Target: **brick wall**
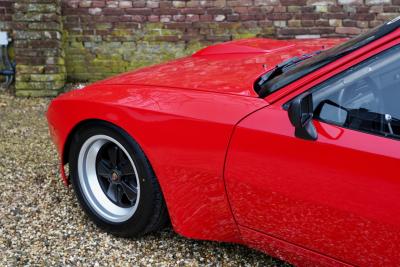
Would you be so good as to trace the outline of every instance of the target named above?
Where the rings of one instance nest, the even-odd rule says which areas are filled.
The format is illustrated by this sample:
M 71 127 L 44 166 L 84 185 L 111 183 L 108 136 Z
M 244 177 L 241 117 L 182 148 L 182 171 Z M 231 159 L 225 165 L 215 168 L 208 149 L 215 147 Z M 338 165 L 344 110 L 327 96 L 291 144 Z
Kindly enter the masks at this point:
M 400 0 L 215 0 L 201 1 L 197 0 L 163 1 L 113 1 L 105 0 L 89 1 L 63 0 L 63 14 L 67 17 L 66 30 L 77 30 L 87 36 L 94 35 L 95 23 L 105 23 L 99 35 L 110 34 L 114 28 L 136 28 L 141 24 L 159 22 L 164 23 L 165 28 L 179 29 L 181 34 L 158 39 L 164 41 L 192 40 L 193 38 L 204 41 L 227 41 L 238 34 L 251 32 L 263 35 L 271 35 L 282 38 L 292 38 L 298 36 L 306 35 L 327 37 L 359 34 L 363 29 L 376 26 L 389 19 L 398 15 L 400 11 Z
M 13 2 L 15 1 L 9 0 L 0 0 L 0 31 L 7 31 L 11 33 L 12 29 L 12 24 L 13 6 Z
M 165 1 L 144 0 L 130 1 L 114 1 L 104 0 L 88 1 L 64 0 L 62 9 L 64 22 L 64 29 L 68 34 L 66 41 L 66 61 L 69 80 L 96 80 L 120 72 L 192 53 L 202 46 L 215 42 L 228 41 L 233 39 L 257 36 L 279 38 L 309 38 L 347 36 L 357 35 L 368 28 L 376 26 L 389 19 L 399 15 L 400 11 L 400 0 L 215 0 L 201 1 L 197 0 Z
M 400 0 L 172 0 L 137 0 L 133 1 L 121 0 L 22 0 L 14 1 L 0 0 L 0 30 L 12 28 L 14 38 L 19 40 L 17 55 L 17 65 L 35 66 L 40 73 L 24 73 L 18 67 L 17 79 L 23 83 L 21 95 L 30 95 L 33 91 L 40 95 L 53 95 L 60 89 L 65 72 L 64 60 L 68 81 L 92 81 L 132 69 L 190 54 L 204 46 L 213 43 L 248 37 L 297 38 L 308 38 L 350 36 L 356 35 L 367 29 L 378 25 L 400 14 Z M 57 8 L 53 15 L 49 15 L 47 10 L 41 10 L 38 6 L 47 4 L 56 4 Z M 12 2 L 19 7 L 11 23 Z M 40 90 L 40 82 L 48 83 L 46 89 Z M 46 45 L 37 47 L 33 44 L 41 42 Z M 54 88 L 50 84 L 53 80 L 57 81 Z
M 56 96 L 65 83 L 65 76 L 64 55 L 62 43 L 61 0 L 19 0 L 14 3 L 13 28 L 13 32 L 16 66 L 17 73 L 15 87 L 17 96 Z

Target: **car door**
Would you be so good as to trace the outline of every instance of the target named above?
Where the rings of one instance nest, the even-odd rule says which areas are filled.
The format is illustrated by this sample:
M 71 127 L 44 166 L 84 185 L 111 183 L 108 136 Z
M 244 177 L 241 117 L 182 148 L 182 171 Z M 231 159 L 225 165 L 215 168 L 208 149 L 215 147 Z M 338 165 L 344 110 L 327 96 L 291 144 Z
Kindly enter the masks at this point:
M 400 265 L 400 45 L 396 45 L 325 81 L 308 91 L 312 97 L 314 116 L 313 123 L 318 135 L 317 140 L 312 141 L 296 137 L 287 112 L 281 105 L 273 104 L 250 115 L 239 123 L 232 138 L 226 161 L 225 174 L 227 190 L 233 213 L 241 229 L 251 229 L 269 236 L 348 263 L 365 266 Z

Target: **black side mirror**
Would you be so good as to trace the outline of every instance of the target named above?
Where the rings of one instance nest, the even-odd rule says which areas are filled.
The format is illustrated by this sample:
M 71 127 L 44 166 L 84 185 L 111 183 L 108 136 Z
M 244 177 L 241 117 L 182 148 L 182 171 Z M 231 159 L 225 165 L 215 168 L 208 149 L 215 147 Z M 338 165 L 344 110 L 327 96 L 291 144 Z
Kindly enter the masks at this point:
M 311 94 L 306 94 L 308 95 L 298 97 L 291 102 L 288 111 L 288 115 L 291 123 L 295 128 L 295 135 L 296 137 L 308 140 L 316 140 L 318 136 L 317 132 L 312 120 L 313 116 L 313 103 Z

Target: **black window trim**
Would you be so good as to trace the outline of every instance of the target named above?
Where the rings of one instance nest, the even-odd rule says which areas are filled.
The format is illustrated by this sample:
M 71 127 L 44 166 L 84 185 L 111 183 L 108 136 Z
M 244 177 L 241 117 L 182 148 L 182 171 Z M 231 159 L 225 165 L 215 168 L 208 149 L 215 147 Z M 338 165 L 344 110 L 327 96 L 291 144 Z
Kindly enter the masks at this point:
M 400 43 L 389 47 L 387 49 L 383 50 L 378 53 L 374 54 L 360 62 L 349 67 L 327 79 L 324 80 L 289 100 L 282 105 L 282 108 L 287 111 L 292 101 L 300 97 L 302 98 L 319 90 L 317 87 L 321 86 L 324 83 L 353 68 L 377 56 L 386 52 L 395 47 L 400 47 Z M 400 141 L 400 137 L 395 137 L 389 134 L 385 134 L 385 135 L 377 133 L 374 131 L 368 131 L 359 129 L 355 129 L 344 126 L 337 123 L 319 118 L 314 118 L 313 116 L 313 120 L 331 125 L 345 129 L 363 133 L 397 141 Z

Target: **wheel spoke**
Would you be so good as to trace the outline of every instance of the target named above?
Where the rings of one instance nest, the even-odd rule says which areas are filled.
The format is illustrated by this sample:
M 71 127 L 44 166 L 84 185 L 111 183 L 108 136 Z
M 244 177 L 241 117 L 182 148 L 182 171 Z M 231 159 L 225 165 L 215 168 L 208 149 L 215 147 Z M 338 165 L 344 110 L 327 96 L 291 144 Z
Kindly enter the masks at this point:
M 101 175 L 99 181 L 101 188 L 102 186 L 104 192 L 104 189 L 108 189 L 108 187 L 109 187 L 111 183 L 110 178 L 102 176 Z
M 116 185 L 115 185 L 111 183 L 110 184 L 107 190 L 107 193 L 106 193 L 108 197 L 112 199 L 113 201 L 117 202 L 116 191 Z
M 124 192 L 127 197 L 131 202 L 136 200 L 137 194 L 137 187 L 131 185 L 124 181 L 121 184 Z
M 129 161 L 127 160 L 123 162 L 120 165 L 121 175 L 124 176 L 135 175 L 134 171 Z
M 121 174 L 122 177 L 127 176 L 131 176 L 136 174 L 133 172 L 125 172 Z
M 119 165 L 120 163 L 120 165 L 124 163 L 125 161 L 126 163 L 126 157 L 123 151 L 121 150 L 123 149 L 118 148 L 117 155 L 117 160 Z
M 113 146 L 108 149 L 108 154 L 110 161 L 114 168 L 118 163 L 118 155 L 119 151 L 118 153 L 119 148 L 117 146 Z
M 127 176 L 136 175 L 133 168 L 129 165 L 122 167 L 121 170 L 121 176 Z
M 97 165 L 97 171 L 98 175 L 102 177 L 109 178 L 111 172 L 111 168 L 109 167 L 109 163 L 105 160 L 103 159 L 99 161 Z
M 115 186 L 116 190 L 115 192 L 116 196 L 116 201 L 119 205 L 123 205 L 122 200 L 123 195 L 123 191 L 121 187 L 122 186 L 117 186 L 119 185 Z
M 129 147 L 124 147 L 125 142 L 121 143 L 112 136 L 104 134 L 98 134 L 87 138 L 82 144 L 77 157 L 76 167 L 79 181 L 80 191 L 87 204 L 100 219 L 112 223 L 123 223 L 129 221 L 137 210 L 140 202 L 141 186 L 135 163 L 136 161 L 133 154 L 128 153 Z

